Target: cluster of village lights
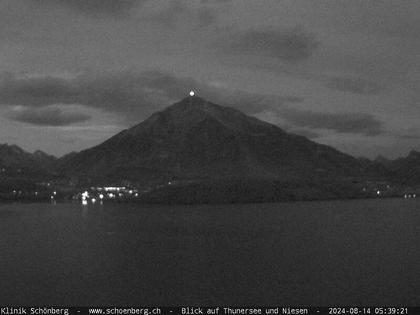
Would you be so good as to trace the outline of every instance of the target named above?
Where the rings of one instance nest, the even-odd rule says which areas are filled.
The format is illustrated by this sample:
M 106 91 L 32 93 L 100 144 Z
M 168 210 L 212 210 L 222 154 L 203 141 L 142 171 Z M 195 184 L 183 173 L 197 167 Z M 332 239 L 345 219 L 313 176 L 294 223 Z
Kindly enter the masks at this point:
M 102 204 L 103 199 L 112 199 L 120 197 L 124 197 L 124 192 L 128 193 L 131 196 L 138 197 L 139 195 L 137 191 L 138 190 L 128 189 L 124 188 L 126 187 L 100 187 L 96 188 L 92 188 L 98 191 L 105 191 L 96 195 L 92 196 L 90 195 L 89 191 L 84 191 L 84 192 L 80 194 L 80 198 L 83 205 L 87 205 L 89 200 L 94 204 L 95 203 L 99 200 Z

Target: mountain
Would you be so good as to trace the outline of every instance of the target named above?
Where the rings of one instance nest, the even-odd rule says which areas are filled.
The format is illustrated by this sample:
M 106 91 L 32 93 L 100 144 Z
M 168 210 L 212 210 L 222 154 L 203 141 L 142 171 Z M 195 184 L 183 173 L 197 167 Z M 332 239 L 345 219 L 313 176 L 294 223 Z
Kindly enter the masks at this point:
M 374 160 L 374 162 L 383 166 L 386 168 L 387 168 L 391 165 L 392 161 L 392 160 L 385 157 L 381 155 L 378 155 Z
M 414 150 L 409 153 L 407 157 L 395 159 L 396 160 L 387 160 L 386 163 L 382 163 L 391 174 L 393 174 L 394 181 L 402 185 L 411 186 L 415 186 L 420 185 L 420 152 Z
M 352 185 L 352 189 L 338 188 L 353 192 L 354 184 L 369 178 L 378 177 L 378 167 L 372 162 L 361 161 L 325 145 L 318 144 L 300 136 L 286 132 L 276 126 L 249 116 L 235 109 L 217 105 L 193 95 L 161 111 L 155 113 L 141 123 L 123 131 L 99 145 L 76 154 L 71 155 L 59 161 L 61 174 L 68 176 L 76 176 L 84 183 L 121 183 L 122 180 L 140 185 L 145 185 L 155 182 L 166 182 L 176 180 L 181 183 L 188 182 L 213 187 L 222 187 L 226 190 L 243 185 L 248 190 L 258 184 L 263 191 L 268 187 L 276 192 L 276 185 L 291 187 L 295 185 L 295 191 L 304 186 L 306 190 L 317 190 L 316 194 L 323 194 L 320 187 L 327 186 L 330 191 L 340 186 Z
M 50 155 L 40 150 L 36 150 L 32 155 L 41 163 L 51 163 L 56 161 L 58 159 L 54 156 L 52 155 Z
M 30 153 L 15 145 L 0 144 L 0 193 L 6 192 L 8 193 L 13 190 L 32 190 L 36 185 L 36 183 L 47 179 L 50 179 L 53 173 L 52 171 L 56 158 L 41 151 Z
M 33 153 L 30 153 L 15 145 L 0 144 L 0 167 L 10 169 L 18 169 L 30 171 L 39 170 L 47 170 L 50 166 L 56 159 L 55 157 L 47 154 L 42 151 L 38 150 Z
M 113 178 L 125 177 L 138 180 L 140 175 L 147 181 L 153 178 L 183 177 L 188 178 L 269 177 L 299 176 L 303 173 L 332 173 L 346 176 L 363 174 L 358 160 L 329 147 L 314 143 L 303 137 L 287 133 L 276 126 L 246 115 L 237 110 L 213 104 L 198 97 L 189 97 L 161 111 L 156 113 L 141 123 L 116 135 L 98 146 L 83 151 L 66 160 L 64 167 L 65 172 L 75 173 L 94 178 L 98 177 Z

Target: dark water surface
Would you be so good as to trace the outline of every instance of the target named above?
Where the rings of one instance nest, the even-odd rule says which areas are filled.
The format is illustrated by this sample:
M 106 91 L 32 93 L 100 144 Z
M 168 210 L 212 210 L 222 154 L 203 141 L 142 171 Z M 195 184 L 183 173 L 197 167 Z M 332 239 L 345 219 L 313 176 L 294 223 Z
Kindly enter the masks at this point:
M 24 204 L 0 205 L 0 304 L 129 305 L 328 305 L 335 304 L 354 305 L 381 304 L 420 305 L 420 200 L 387 199 L 383 200 L 370 200 L 234 205 L 172 206 L 150 206 L 123 204 L 92 205 L 84 206 L 77 204 Z

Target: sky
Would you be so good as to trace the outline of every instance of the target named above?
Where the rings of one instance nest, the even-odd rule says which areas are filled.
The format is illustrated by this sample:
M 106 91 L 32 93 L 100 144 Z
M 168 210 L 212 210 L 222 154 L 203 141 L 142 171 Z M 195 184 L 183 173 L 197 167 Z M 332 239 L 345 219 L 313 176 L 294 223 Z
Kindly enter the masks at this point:
M 349 154 L 371 158 L 381 155 L 391 158 L 407 155 L 410 150 L 420 150 L 420 1 L 352 0 L 318 1 L 237 0 L 1 0 L 0 8 L 0 143 L 16 144 L 31 152 L 38 149 L 57 156 L 96 145 L 122 130 L 141 122 L 152 114 L 187 96 L 190 90 L 214 103 L 234 107 L 248 114 L 277 125 L 287 131 L 303 135 L 316 142 L 329 145 Z

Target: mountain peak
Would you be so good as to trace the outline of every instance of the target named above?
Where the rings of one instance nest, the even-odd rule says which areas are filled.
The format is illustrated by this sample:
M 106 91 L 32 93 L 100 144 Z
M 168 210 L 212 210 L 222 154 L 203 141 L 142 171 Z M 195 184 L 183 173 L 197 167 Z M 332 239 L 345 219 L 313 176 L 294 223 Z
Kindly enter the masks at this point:
M 7 150 L 8 150 L 17 154 L 21 154 L 28 153 L 22 149 L 18 146 L 13 144 L 11 145 L 10 145 L 6 143 L 4 144 L 0 144 L 0 149 Z
M 196 95 L 192 95 L 194 96 L 188 96 L 176 103 L 174 104 L 182 103 L 186 103 L 201 104 L 208 102 L 210 102 L 209 101 L 202 98 Z
M 34 151 L 33 155 L 36 156 L 42 157 L 49 156 L 49 155 L 41 150 L 38 150 Z
M 134 134 L 150 128 L 161 130 L 170 128 L 173 131 L 187 130 L 194 126 L 212 121 L 213 123 L 230 130 L 244 134 L 245 133 L 257 134 L 266 132 L 268 130 L 283 133 L 280 128 L 247 115 L 236 109 L 226 106 L 219 105 L 197 96 L 189 96 L 174 104 L 160 111 L 155 113 L 143 122 L 128 130 L 129 133 Z
M 263 126 L 272 128 L 273 126 L 267 123 L 261 121 L 253 117 L 248 116 L 236 109 L 215 104 L 198 96 L 189 96 L 174 104 L 152 115 L 147 119 L 141 123 L 127 130 L 128 134 L 141 134 L 146 130 L 159 130 L 160 133 L 163 130 L 173 130 L 170 132 L 185 130 L 202 123 L 212 121 L 231 130 L 246 132 L 255 132 Z
M 381 163 L 385 162 L 387 163 L 391 161 L 391 160 L 387 158 L 382 155 L 379 154 L 374 160 L 376 162 Z
M 197 96 L 189 96 L 163 110 L 163 112 L 181 112 L 196 111 L 198 110 L 206 112 L 211 112 L 219 110 L 227 109 L 229 108 L 225 107 L 211 103 L 209 101 Z
M 58 159 L 55 156 L 48 154 L 43 151 L 39 150 L 36 150 L 33 154 L 34 157 L 40 160 L 53 160 Z
M 408 158 L 415 159 L 419 159 L 420 157 L 420 152 L 413 150 L 409 152 Z

